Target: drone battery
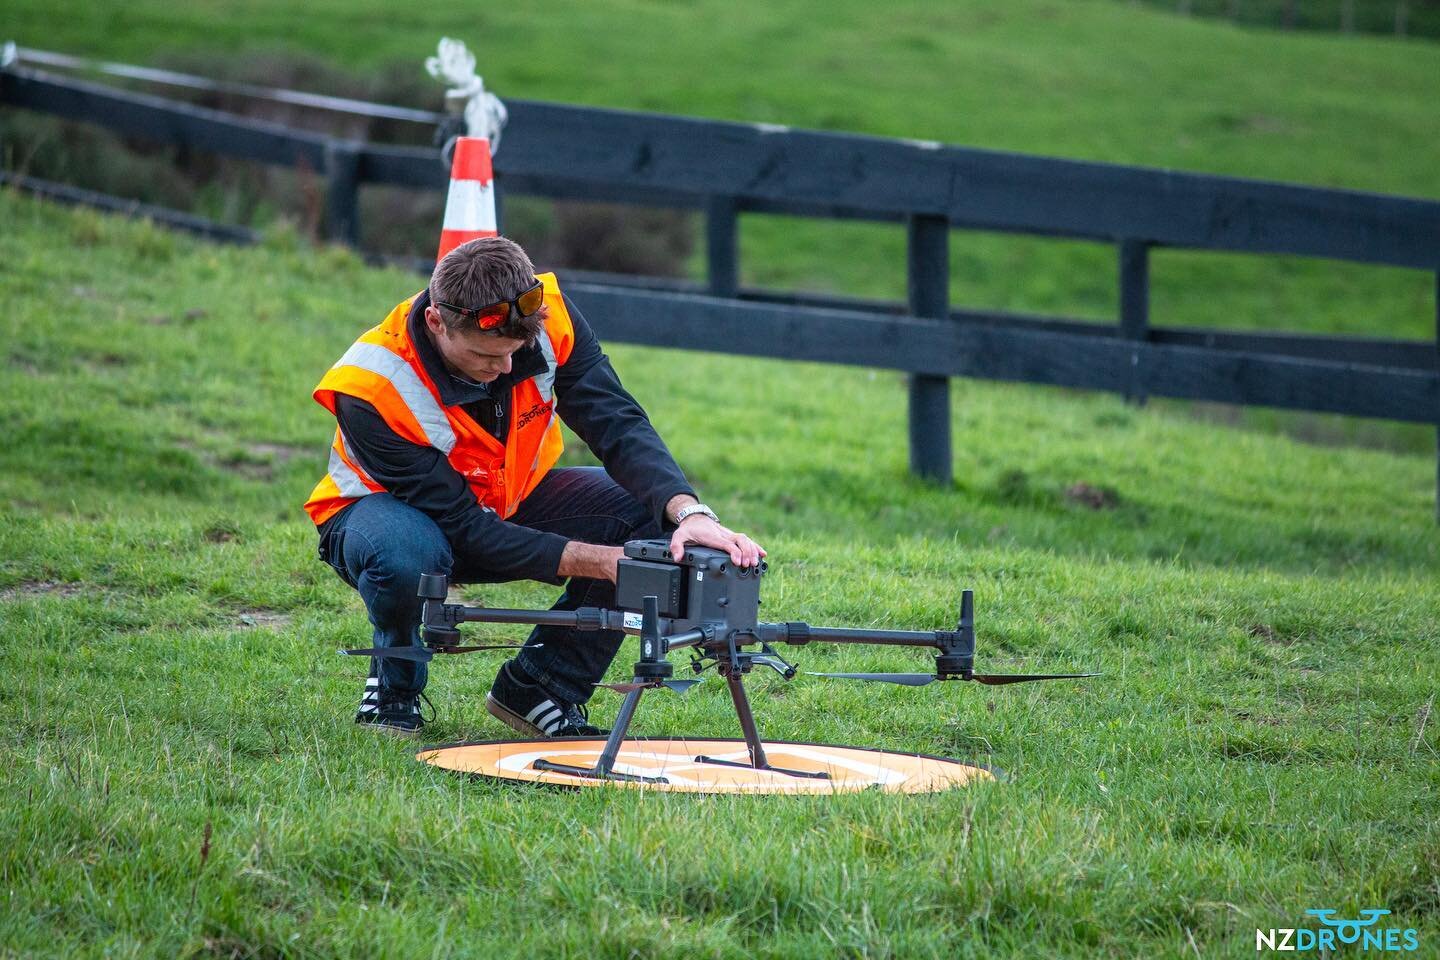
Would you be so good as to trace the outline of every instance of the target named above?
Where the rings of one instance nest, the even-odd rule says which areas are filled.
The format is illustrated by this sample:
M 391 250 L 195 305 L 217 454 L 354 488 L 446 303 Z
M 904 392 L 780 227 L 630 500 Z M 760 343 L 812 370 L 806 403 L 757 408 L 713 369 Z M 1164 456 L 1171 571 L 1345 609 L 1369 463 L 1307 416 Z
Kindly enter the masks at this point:
M 660 617 L 682 617 L 681 594 L 684 570 L 673 563 L 658 563 L 622 558 L 618 563 L 616 595 L 616 604 L 623 609 L 638 611 L 643 609 L 643 597 L 652 595 L 658 597 Z

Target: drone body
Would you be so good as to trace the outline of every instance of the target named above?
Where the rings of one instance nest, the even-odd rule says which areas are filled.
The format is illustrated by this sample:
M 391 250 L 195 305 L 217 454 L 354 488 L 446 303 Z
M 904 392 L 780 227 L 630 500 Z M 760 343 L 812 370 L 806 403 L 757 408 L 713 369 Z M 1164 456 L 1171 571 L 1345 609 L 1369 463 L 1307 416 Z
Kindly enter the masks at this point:
M 725 552 L 705 547 L 689 546 L 680 561 L 671 556 L 668 540 L 636 540 L 625 544 L 626 556 L 617 564 L 616 605 L 634 611 L 642 611 L 644 596 L 657 596 L 659 616 L 673 618 L 672 631 L 679 632 L 699 628 L 707 624 L 723 630 L 752 631 L 757 627 L 760 602 L 760 581 L 769 566 L 763 561 L 756 567 L 736 567 Z

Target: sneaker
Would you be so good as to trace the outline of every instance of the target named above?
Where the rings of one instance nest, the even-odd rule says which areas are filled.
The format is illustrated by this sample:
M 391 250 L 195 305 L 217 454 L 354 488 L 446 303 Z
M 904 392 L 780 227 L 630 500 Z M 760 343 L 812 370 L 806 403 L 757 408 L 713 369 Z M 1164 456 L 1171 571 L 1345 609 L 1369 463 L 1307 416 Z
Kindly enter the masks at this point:
M 366 710 L 366 702 L 362 701 L 362 706 L 355 719 L 356 723 L 372 730 L 406 738 L 418 737 L 421 729 L 427 721 L 420 712 L 420 700 L 424 700 L 432 713 L 430 720 L 434 719 L 434 707 L 423 693 L 409 696 L 397 696 L 378 689 L 371 709 Z M 371 690 L 367 688 L 367 698 Z
M 554 698 L 540 684 L 523 682 L 515 676 L 516 671 L 512 662 L 507 662 L 501 669 L 486 699 L 486 710 L 494 717 L 522 734 L 539 737 L 606 736 L 608 731 L 590 724 L 585 707 Z

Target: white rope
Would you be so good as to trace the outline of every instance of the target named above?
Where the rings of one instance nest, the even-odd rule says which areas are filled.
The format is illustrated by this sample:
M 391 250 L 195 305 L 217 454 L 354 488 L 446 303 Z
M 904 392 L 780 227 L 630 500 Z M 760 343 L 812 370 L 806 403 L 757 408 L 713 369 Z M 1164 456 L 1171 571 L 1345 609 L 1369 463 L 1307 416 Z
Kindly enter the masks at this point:
M 467 136 L 487 138 L 492 156 L 498 151 L 502 131 L 508 119 L 508 111 L 498 97 L 484 89 L 483 80 L 475 72 L 476 60 L 462 41 L 444 37 L 439 41 L 437 55 L 426 59 L 425 68 L 430 75 L 450 85 L 446 92 L 447 107 L 459 114 L 458 106 L 462 103 Z

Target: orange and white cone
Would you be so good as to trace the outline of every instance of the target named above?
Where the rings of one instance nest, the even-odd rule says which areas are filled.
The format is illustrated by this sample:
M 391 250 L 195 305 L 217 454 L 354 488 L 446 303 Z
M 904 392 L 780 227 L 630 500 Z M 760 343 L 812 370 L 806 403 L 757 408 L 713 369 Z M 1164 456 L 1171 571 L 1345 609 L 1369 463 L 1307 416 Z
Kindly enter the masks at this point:
M 437 262 L 457 246 L 476 238 L 497 236 L 497 229 L 491 153 L 488 139 L 475 137 L 459 137 L 456 141 L 452 163 L 452 170 L 440 243 L 436 258 Z

